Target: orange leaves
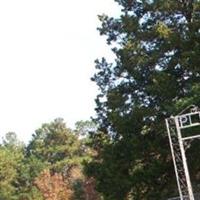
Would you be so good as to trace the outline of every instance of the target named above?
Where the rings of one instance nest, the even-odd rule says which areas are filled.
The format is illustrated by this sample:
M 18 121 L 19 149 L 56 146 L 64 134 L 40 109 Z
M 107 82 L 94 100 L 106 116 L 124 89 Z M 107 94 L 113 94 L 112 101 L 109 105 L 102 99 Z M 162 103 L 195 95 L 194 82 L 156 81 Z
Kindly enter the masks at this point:
M 64 182 L 63 177 L 60 173 L 56 173 L 52 175 L 51 174 L 49 170 L 44 170 L 40 175 L 35 181 L 35 184 L 38 188 L 42 194 L 45 200 L 70 200 L 72 196 L 73 193 L 70 187 Z
M 84 178 L 82 172 L 76 167 L 75 167 L 71 169 L 68 177 L 66 181 L 64 178 L 60 173 L 51 174 L 49 170 L 47 169 L 42 172 L 35 180 L 35 182 L 34 182 L 36 186 L 40 191 L 44 199 L 45 200 L 73 200 L 75 196 L 74 197 L 75 192 L 73 187 L 72 186 L 74 181 L 82 179 L 82 186 L 83 192 L 84 193 L 80 194 L 80 199 L 89 200 L 100 200 L 100 196 L 96 190 L 95 189 L 95 184 L 96 186 L 95 179 L 93 178 Z

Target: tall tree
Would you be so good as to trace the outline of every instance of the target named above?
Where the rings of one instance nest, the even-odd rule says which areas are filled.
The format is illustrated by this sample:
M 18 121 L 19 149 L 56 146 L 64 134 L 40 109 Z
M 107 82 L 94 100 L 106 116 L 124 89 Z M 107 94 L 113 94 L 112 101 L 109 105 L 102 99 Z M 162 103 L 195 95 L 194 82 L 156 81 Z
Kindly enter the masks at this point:
M 36 130 L 32 140 L 28 146 L 27 149 L 27 154 L 35 156 L 37 158 L 42 161 L 46 161 L 52 169 L 53 170 L 61 172 L 66 169 L 73 165 L 79 164 L 81 161 L 81 157 L 82 153 L 80 150 L 80 143 L 77 137 L 73 132 L 71 129 L 67 128 L 65 123 L 64 123 L 63 119 L 59 118 L 52 121 L 54 122 L 43 124 L 40 128 Z
M 107 42 L 111 45 L 116 58 L 113 63 L 108 63 L 105 58 L 96 61 L 96 67 L 97 71 L 93 78 L 100 89 L 100 93 L 97 97 L 96 102 L 96 106 L 97 116 L 96 121 L 100 126 L 100 132 L 93 136 L 93 145 L 98 152 L 93 161 L 88 164 L 87 169 L 88 173 L 96 177 L 98 190 L 103 193 L 106 200 L 141 199 L 147 200 L 164 199 L 177 193 L 172 164 L 169 149 L 167 135 L 165 129 L 164 119 L 178 112 L 188 105 L 193 104 L 200 105 L 200 69 L 199 65 L 200 61 L 200 2 L 197 0 L 179 0 L 175 1 L 167 0 L 114 0 L 121 6 L 121 15 L 117 18 L 109 17 L 105 15 L 98 16 L 102 23 L 99 29 L 101 35 L 107 36 Z M 197 161 L 194 161 L 191 169 L 199 170 Z
M 0 145 L 0 200 L 13 200 L 17 198 L 17 186 L 16 188 L 17 183 L 18 171 L 21 165 L 22 165 L 22 161 L 24 156 L 23 152 L 24 148 L 24 145 L 20 142 L 19 141 L 15 133 L 7 133 L 6 135 L 2 145 Z
M 23 194 L 22 197 L 26 196 L 32 199 L 36 198 L 32 195 L 37 195 L 42 194 L 43 198 L 47 198 L 48 195 L 48 192 L 50 196 L 48 198 L 63 199 L 63 196 L 68 193 L 71 197 L 73 192 L 73 199 L 82 199 L 83 193 L 82 187 L 84 179 L 82 172 L 82 162 L 85 158 L 86 152 L 81 150 L 83 150 L 81 142 L 76 134 L 71 129 L 67 128 L 65 123 L 62 118 L 57 118 L 52 122 L 43 124 L 40 128 L 36 130 L 32 140 L 30 142 L 26 150 L 26 157 L 24 160 L 24 168 L 22 173 L 20 177 L 20 181 L 22 184 L 21 190 Z M 51 186 L 48 186 L 47 182 L 51 182 Z M 81 172 L 74 174 L 71 173 L 77 171 Z M 67 187 L 70 191 L 64 191 Z M 64 184 L 62 187 L 58 184 Z M 59 196 L 61 192 L 63 195 L 60 196 Z

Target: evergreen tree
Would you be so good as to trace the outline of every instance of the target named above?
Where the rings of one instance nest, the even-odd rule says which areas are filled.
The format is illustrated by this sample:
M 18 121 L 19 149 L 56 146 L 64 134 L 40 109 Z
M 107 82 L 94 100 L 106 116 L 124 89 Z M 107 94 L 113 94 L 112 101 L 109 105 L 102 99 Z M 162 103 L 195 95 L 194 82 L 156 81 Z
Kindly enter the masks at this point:
M 49 189 L 51 186 L 45 185 L 48 181 L 44 178 L 49 176 L 52 181 L 52 188 L 54 185 L 59 188 L 59 185 L 53 177 L 62 176 L 63 181 L 67 184 L 68 189 L 73 193 L 73 199 L 82 199 L 83 192 L 82 185 L 84 178 L 82 171 L 82 162 L 85 158 L 86 151 L 82 151 L 82 145 L 76 134 L 71 129 L 67 128 L 62 118 L 56 118 L 53 122 L 44 124 L 38 129 L 35 132 L 32 139 L 26 149 L 26 156 L 24 160 L 24 164 L 19 181 L 21 184 L 19 185 L 21 189 L 22 199 L 25 197 L 34 200 L 36 197 L 41 199 L 46 198 L 44 193 L 45 189 Z M 76 170 L 80 172 L 72 176 L 71 173 Z M 47 176 L 43 176 L 48 170 Z M 50 193 L 54 194 L 53 189 Z M 55 190 L 59 193 L 59 190 Z M 56 191 L 54 195 L 57 195 Z
M 105 58 L 96 61 L 96 67 L 97 71 L 93 78 L 100 89 L 100 93 L 97 97 L 96 102 L 96 106 L 97 116 L 96 121 L 100 126 L 99 132 L 93 136 L 93 146 L 96 150 L 97 154 L 87 167 L 87 173 L 96 177 L 98 190 L 103 193 L 106 200 L 141 199 L 147 200 L 164 199 L 177 193 L 175 178 L 170 153 L 164 119 L 177 113 L 190 104 L 200 105 L 200 69 L 199 65 L 200 61 L 200 2 L 196 0 L 115 0 L 121 6 L 121 16 L 117 18 L 109 17 L 105 15 L 98 16 L 103 24 L 99 27 L 100 34 L 106 36 L 108 44 L 111 45 L 116 58 L 113 63 L 108 63 Z M 195 161 L 191 164 L 191 169 L 199 170 L 199 163 Z M 198 181 L 196 176 L 194 181 Z
M 80 143 L 77 137 L 73 132 L 71 129 L 67 128 L 65 123 L 64 123 L 63 119 L 59 118 L 52 121 L 54 122 L 43 124 L 40 128 L 36 130 L 32 140 L 30 143 L 27 148 L 27 155 L 29 156 L 31 155 L 44 162 L 47 162 L 49 166 L 51 166 L 52 170 L 63 172 L 67 166 L 68 169 L 72 165 L 80 164 L 82 152 L 80 150 Z
M 0 200 L 13 200 L 17 199 L 17 189 L 18 181 L 17 183 L 18 171 L 22 165 L 22 161 L 24 157 L 24 145 L 20 142 L 19 141 L 15 133 L 11 132 L 6 134 L 5 138 L 3 139 L 3 143 L 0 147 Z

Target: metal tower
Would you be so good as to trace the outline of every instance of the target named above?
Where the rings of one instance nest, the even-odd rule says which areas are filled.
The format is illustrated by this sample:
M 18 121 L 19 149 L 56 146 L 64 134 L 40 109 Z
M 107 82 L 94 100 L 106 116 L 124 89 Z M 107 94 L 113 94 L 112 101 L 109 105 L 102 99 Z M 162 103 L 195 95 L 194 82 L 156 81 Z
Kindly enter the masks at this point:
M 169 140 L 172 155 L 174 166 L 176 177 L 178 189 L 180 197 L 180 200 L 195 200 L 192 188 L 189 172 L 188 168 L 186 155 L 185 152 L 187 148 L 187 145 L 193 140 L 197 138 L 200 138 L 200 135 L 195 135 L 191 136 L 183 137 L 181 131 L 184 129 L 189 128 L 200 125 L 200 111 L 197 106 L 191 105 L 193 106 L 188 107 L 178 115 L 177 116 L 173 116 L 167 119 L 166 120 L 166 124 Z

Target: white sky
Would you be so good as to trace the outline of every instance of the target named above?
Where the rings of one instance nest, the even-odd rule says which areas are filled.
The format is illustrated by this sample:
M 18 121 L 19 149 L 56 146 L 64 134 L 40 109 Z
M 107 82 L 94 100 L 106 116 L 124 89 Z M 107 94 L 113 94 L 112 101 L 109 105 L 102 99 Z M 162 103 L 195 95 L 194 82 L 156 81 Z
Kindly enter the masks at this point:
M 75 1 L 67 0 L 1 0 L 0 3 L 0 138 L 7 132 L 12 131 L 16 132 L 20 139 L 27 142 L 30 138 L 35 129 L 41 126 L 42 123 L 49 122 L 57 117 L 64 118 L 68 126 L 72 128 L 76 121 L 89 119 L 94 113 L 95 104 L 94 99 L 97 93 L 97 89 L 95 85 L 90 79 L 94 72 L 94 60 L 103 56 L 112 57 L 112 54 L 106 44 L 105 39 L 100 36 L 96 29 L 99 24 L 97 17 L 98 14 L 105 13 L 111 15 L 117 15 L 119 7 L 113 0 L 79 0 Z

